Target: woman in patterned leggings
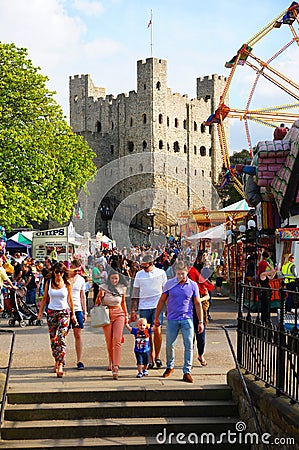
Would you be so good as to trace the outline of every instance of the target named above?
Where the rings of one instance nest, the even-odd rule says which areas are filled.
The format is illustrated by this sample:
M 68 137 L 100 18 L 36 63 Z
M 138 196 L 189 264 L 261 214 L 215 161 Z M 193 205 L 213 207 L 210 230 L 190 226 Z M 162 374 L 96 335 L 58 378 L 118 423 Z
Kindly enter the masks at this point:
M 47 315 L 47 320 L 50 338 L 52 354 L 55 361 L 54 371 L 56 372 L 58 378 L 62 378 L 63 374 L 63 364 L 66 353 L 66 344 L 65 340 L 68 333 L 70 320 L 70 310 L 71 312 L 71 319 L 75 325 L 78 325 L 75 314 L 72 296 L 72 289 L 69 279 L 68 281 L 69 272 L 63 263 L 59 262 L 54 264 L 49 275 L 49 281 L 46 283 L 43 297 L 41 303 L 38 318 L 41 319 L 44 308 L 48 298 L 49 300 Z

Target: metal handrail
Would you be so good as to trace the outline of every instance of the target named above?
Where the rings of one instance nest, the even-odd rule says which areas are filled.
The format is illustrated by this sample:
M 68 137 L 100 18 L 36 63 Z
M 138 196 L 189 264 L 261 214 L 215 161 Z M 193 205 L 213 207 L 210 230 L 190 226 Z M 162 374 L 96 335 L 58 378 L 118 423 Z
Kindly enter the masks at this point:
M 247 399 L 249 406 L 251 410 L 252 416 L 255 422 L 257 431 L 260 438 L 260 441 L 263 442 L 263 448 L 266 450 L 268 449 L 268 446 L 264 443 L 262 438 L 263 432 L 260 424 L 254 407 L 252 401 L 251 397 L 249 392 L 243 375 L 233 347 L 228 331 L 226 326 L 221 326 L 225 333 L 236 367 L 242 383 L 245 395 Z M 237 328 L 235 327 L 229 327 L 232 328 Z
M 8 333 L 12 334 L 8 364 L 6 368 L 6 376 L 4 386 L 1 403 L 0 416 L 0 438 L 1 436 L 1 430 L 4 412 L 5 405 L 6 401 L 7 391 L 9 378 L 11 366 L 12 364 L 13 353 L 15 338 L 16 332 L 11 330 L 0 330 L 0 333 Z

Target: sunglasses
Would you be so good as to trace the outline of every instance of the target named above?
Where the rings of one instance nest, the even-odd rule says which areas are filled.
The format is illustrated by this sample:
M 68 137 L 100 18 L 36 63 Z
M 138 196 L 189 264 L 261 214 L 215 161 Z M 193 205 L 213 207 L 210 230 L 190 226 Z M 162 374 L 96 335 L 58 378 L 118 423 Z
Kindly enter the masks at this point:
M 148 268 L 153 264 L 142 264 L 141 267 L 144 268 Z

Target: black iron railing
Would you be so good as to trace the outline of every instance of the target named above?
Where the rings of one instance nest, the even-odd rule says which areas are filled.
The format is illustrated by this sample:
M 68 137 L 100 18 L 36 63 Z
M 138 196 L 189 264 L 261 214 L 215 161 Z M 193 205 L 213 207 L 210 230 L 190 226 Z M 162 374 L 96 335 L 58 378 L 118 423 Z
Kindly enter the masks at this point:
M 0 417 L 0 434 L 1 432 L 1 428 L 3 419 L 4 411 L 6 400 L 8 384 L 11 366 L 12 362 L 14 345 L 15 339 L 15 331 L 9 330 L 0 330 L 0 333 L 7 333 L 11 334 L 11 339 L 9 353 L 8 361 L 7 366 L 3 368 L 5 371 L 6 376 L 5 377 L 1 402 Z M 1 438 L 1 433 L 0 436 Z
M 270 386 L 276 389 L 277 395 L 283 394 L 290 398 L 292 402 L 299 402 L 299 341 L 298 318 L 298 307 L 299 293 L 286 290 L 283 284 L 278 290 L 247 285 L 241 285 L 239 299 L 237 354 L 238 364 L 248 372 L 254 375 L 256 379 L 265 382 L 266 386 Z M 287 295 L 293 295 L 294 305 L 294 311 L 291 315 L 285 313 L 285 300 Z M 277 315 L 269 312 L 272 302 L 270 298 L 276 295 L 278 299 Z M 244 304 L 248 312 L 244 314 Z M 263 311 L 263 317 L 260 316 Z
M 264 450 L 268 450 L 268 446 L 264 443 L 262 438 L 263 432 L 257 415 L 249 392 L 242 372 L 241 371 L 240 365 L 238 361 L 228 332 L 228 327 L 224 326 L 222 326 L 223 331 L 224 330 L 234 361 L 243 387 L 243 391 L 247 399 L 248 404 L 250 408 L 252 416 L 254 420 L 257 432 L 258 432 L 260 438 L 260 442 L 262 442 L 263 448 Z

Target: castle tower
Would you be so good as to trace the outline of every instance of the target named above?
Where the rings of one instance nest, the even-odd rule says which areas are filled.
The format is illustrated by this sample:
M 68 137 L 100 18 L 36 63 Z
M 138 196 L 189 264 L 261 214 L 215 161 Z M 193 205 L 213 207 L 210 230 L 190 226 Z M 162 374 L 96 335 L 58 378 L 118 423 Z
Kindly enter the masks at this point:
M 142 204 L 145 214 L 140 213 L 135 225 L 139 232 L 147 228 L 149 219 L 145 217 L 148 210 L 155 211 L 155 225 L 166 231 L 170 221 L 174 222 L 179 211 L 186 209 L 196 209 L 204 205 L 209 209 L 215 208 L 213 193 L 213 183 L 217 178 L 222 165 L 220 151 L 214 130 L 210 127 L 203 127 L 201 123 L 206 120 L 217 103 L 225 82 L 224 78 L 217 75 L 197 79 L 197 98 L 189 100 L 187 95 L 173 93 L 167 86 L 167 61 L 155 58 L 137 61 L 137 92 L 131 91 L 127 94 L 105 95 L 105 89 L 94 86 L 90 75 L 75 76 L 70 78 L 70 118 L 73 129 L 84 136 L 97 155 L 95 162 L 99 169 L 98 175 L 93 183 L 89 183 L 89 197 L 80 192 L 79 198 L 85 220 L 74 222 L 78 232 L 89 231 L 93 234 L 98 231 L 108 232 L 112 213 L 129 198 L 141 191 L 144 196 Z M 104 219 L 99 211 L 103 209 L 103 205 L 111 211 Z M 138 211 L 137 205 L 127 203 L 124 207 Z M 105 182 L 109 188 L 103 188 Z

